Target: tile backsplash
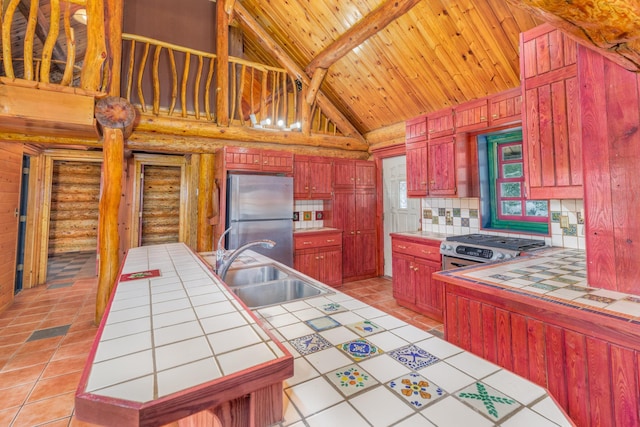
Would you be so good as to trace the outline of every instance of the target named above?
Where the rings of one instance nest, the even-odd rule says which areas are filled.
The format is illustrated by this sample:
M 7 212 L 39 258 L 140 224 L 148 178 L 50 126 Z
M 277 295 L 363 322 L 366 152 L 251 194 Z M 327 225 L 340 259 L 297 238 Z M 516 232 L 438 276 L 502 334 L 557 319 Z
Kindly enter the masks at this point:
M 294 230 L 323 227 L 324 225 L 324 204 L 323 200 L 294 200 Z
M 507 235 L 527 238 L 532 236 L 526 234 L 495 232 L 488 230 L 480 230 L 479 207 L 479 198 L 423 198 L 421 203 L 422 209 L 422 216 L 421 220 L 422 230 L 450 234 L 465 234 L 481 232 L 490 234 Z M 582 199 L 568 199 L 564 200 L 550 200 L 551 226 L 551 236 L 545 237 L 546 244 L 555 246 L 578 249 L 585 249 L 584 210 L 584 203 Z

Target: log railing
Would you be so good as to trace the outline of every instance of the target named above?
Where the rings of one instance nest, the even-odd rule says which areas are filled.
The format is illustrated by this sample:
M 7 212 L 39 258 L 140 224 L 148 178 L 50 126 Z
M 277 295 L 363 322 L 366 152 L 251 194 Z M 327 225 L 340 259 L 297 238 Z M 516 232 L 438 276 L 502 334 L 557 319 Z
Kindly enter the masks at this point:
M 210 121 L 215 122 L 216 89 L 215 72 L 219 64 L 215 54 L 188 48 L 132 34 L 123 34 L 123 97 L 133 104 L 139 106 L 143 113 Z M 237 125 L 277 129 L 299 129 L 302 84 L 291 77 L 284 69 L 260 64 L 229 56 L 229 109 L 228 114 L 231 122 Z M 321 133 L 340 134 L 339 130 L 315 105 L 312 109 L 312 131 Z
M 83 88 L 89 90 L 100 90 L 99 86 L 102 79 L 102 65 L 104 53 L 104 46 L 97 46 L 102 41 L 97 39 L 90 34 L 104 34 L 104 23 L 99 20 L 81 22 L 71 17 L 75 14 L 84 14 L 86 18 L 86 10 L 103 4 L 100 0 L 53 0 L 41 5 L 39 1 L 23 2 L 19 0 L 9 0 L 4 8 L 0 10 L 0 22 L 2 46 L 0 53 L 0 76 L 11 78 Z M 96 55 L 91 59 L 86 55 Z

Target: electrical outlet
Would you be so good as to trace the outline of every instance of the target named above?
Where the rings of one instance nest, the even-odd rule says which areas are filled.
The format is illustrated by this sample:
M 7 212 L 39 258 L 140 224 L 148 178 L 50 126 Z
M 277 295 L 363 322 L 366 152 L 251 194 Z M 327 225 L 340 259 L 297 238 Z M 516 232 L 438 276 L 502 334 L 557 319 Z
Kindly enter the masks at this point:
M 560 227 L 563 228 L 568 228 L 569 226 L 569 219 L 567 215 L 562 215 L 560 218 Z

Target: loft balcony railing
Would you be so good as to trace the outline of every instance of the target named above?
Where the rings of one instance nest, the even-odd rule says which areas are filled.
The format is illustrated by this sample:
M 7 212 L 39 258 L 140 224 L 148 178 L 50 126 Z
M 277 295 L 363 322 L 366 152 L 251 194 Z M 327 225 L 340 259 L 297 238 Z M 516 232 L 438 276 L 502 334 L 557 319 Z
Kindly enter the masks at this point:
M 139 108 L 144 114 L 210 122 L 220 124 L 216 115 L 218 90 L 216 76 L 221 66 L 215 54 L 201 51 L 131 34 L 122 34 L 121 64 L 114 64 L 104 57 L 106 36 L 102 11 L 103 3 L 99 0 L 50 0 L 46 2 L 13 0 L 5 1 L 6 6 L 0 10 L 1 45 L 0 58 L 0 76 L 5 78 L 5 83 L 15 80 L 23 80 L 57 86 L 74 87 L 96 92 L 109 92 L 109 82 L 120 81 L 120 95 Z M 304 83 L 296 80 L 283 69 L 256 63 L 230 56 L 227 64 L 228 86 L 227 113 L 230 125 L 275 129 L 299 129 L 300 125 L 302 97 Z M 308 118 L 311 132 L 335 135 L 342 134 L 315 103 Z M 90 19 L 97 15 L 101 19 Z

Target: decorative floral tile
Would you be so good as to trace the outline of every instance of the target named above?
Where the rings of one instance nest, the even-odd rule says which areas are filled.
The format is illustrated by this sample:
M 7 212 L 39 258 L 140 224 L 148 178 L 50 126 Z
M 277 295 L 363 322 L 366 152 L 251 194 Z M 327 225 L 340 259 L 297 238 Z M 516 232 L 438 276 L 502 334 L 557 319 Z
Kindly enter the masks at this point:
M 312 211 L 303 211 L 303 221 L 311 221 L 312 219 Z
M 340 323 L 331 318 L 327 316 L 318 318 L 309 320 L 308 319 L 305 323 L 313 329 L 318 332 L 336 327 L 340 325 Z
M 357 362 L 365 359 L 371 356 L 378 354 L 383 354 L 382 350 L 368 341 L 364 339 L 358 339 L 349 341 L 339 345 L 338 347 L 345 352 L 350 356 Z
M 302 355 L 307 355 L 328 348 L 332 347 L 332 344 L 328 342 L 325 338 L 317 334 L 312 334 L 304 336 L 289 341 L 292 346 Z
M 437 225 L 439 224 L 439 218 L 438 216 L 434 216 L 432 219 L 432 224 Z
M 135 280 L 139 279 L 159 277 L 160 275 L 160 269 L 155 269 L 153 270 L 149 270 L 131 273 L 123 274 L 119 277 L 121 282 Z
M 577 285 L 570 285 L 563 288 L 566 289 L 579 292 L 592 292 L 598 290 L 595 288 L 585 287 Z
M 438 208 L 438 216 L 445 216 L 446 214 L 446 209 L 444 208 Z
M 418 370 L 438 362 L 440 359 L 428 352 L 416 346 L 411 344 L 388 353 L 391 357 L 413 370 Z
M 553 291 L 559 289 L 559 287 L 548 284 L 542 283 L 534 283 L 528 286 L 548 291 Z
M 563 229 L 563 235 L 566 236 L 577 236 L 577 224 L 570 224 L 568 227 L 564 228 Z
M 583 296 L 583 298 L 589 300 L 605 304 L 610 304 L 616 301 L 616 300 L 611 298 L 590 294 L 586 294 L 588 295 Z
M 560 222 L 561 212 L 557 211 L 552 211 L 551 214 L 551 222 L 555 223 L 559 223 Z
M 478 218 L 478 209 L 470 209 L 469 212 L 469 217 L 472 218 Z
M 633 296 L 629 296 L 625 298 L 623 298 L 624 300 L 636 303 L 640 303 L 640 298 Z
M 461 209 L 459 208 L 453 208 L 453 216 L 456 217 L 461 217 Z
M 294 211 L 293 214 L 293 221 L 295 222 L 299 221 L 300 217 L 300 213 L 298 211 Z
M 516 410 L 521 406 L 516 400 L 512 399 L 496 390 L 480 382 L 476 382 L 457 393 L 457 396 L 464 402 L 475 408 L 479 411 L 487 415 L 494 420 L 499 420 L 508 414 Z
M 403 376 L 388 383 L 388 386 L 399 394 L 413 406 L 417 408 L 420 408 L 427 404 L 435 401 L 445 394 L 444 390 L 439 387 L 420 375 L 412 372 Z
M 346 325 L 346 327 L 350 329 L 358 334 L 362 336 L 367 336 L 384 330 L 385 329 L 377 325 L 369 320 L 362 321 Z
M 330 303 L 323 305 L 320 307 L 318 307 L 320 310 L 328 314 L 330 314 L 347 311 L 347 309 L 338 303 L 333 302 L 335 303 Z
M 346 396 L 349 396 L 370 386 L 377 384 L 377 381 L 369 374 L 356 365 L 351 365 L 332 372 L 328 376 L 329 380 Z
M 324 212 L 322 211 L 315 211 L 315 219 L 318 220 L 323 220 L 324 218 Z
M 464 227 L 468 227 L 470 226 L 470 222 L 469 218 L 461 218 L 461 226 Z

